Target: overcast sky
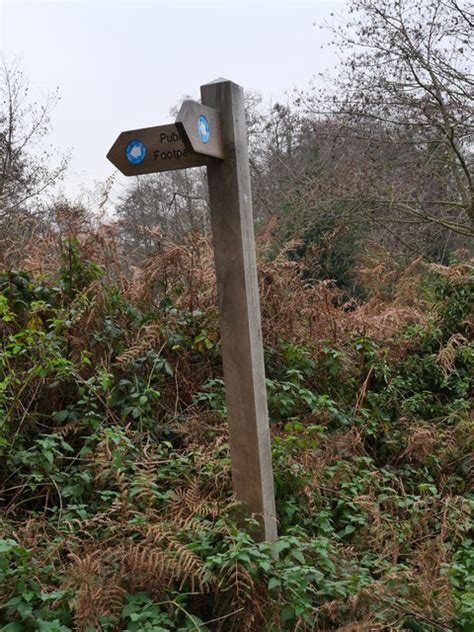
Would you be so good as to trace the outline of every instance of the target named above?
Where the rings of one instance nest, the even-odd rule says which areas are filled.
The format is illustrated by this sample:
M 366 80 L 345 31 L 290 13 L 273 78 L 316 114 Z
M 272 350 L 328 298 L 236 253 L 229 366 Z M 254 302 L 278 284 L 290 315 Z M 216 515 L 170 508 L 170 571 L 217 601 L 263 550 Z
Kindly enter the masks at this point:
M 200 85 L 218 77 L 230 79 L 253 91 L 258 91 L 269 101 L 284 100 L 286 91 L 294 87 L 304 88 L 315 75 L 335 66 L 337 58 L 329 49 L 320 47 L 330 36 L 318 27 L 331 19 L 331 12 L 341 13 L 345 0 L 279 1 L 223 1 L 105 1 L 85 0 L 81 2 L 0 0 L 0 49 L 8 62 L 19 56 L 34 95 L 40 99 L 58 87 L 61 100 L 52 113 L 52 131 L 49 139 L 60 153 L 71 151 L 70 170 L 62 190 L 75 197 L 82 188 L 90 189 L 96 181 L 103 181 L 115 171 L 105 156 L 120 131 L 172 122 L 169 112 L 186 94 L 198 99 Z M 126 183 L 126 178 L 121 176 L 117 184 Z

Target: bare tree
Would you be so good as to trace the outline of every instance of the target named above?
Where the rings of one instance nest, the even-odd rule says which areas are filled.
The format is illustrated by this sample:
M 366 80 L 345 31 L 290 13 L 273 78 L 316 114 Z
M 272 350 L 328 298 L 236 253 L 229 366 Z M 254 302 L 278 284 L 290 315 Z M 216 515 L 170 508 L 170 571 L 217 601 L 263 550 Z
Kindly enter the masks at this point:
M 50 166 L 50 153 L 43 147 L 42 142 L 50 129 L 50 113 L 58 99 L 57 94 L 49 96 L 44 104 L 39 106 L 30 102 L 28 86 L 18 61 L 8 66 L 4 61 L 0 68 L 0 218 L 3 230 L 20 215 L 31 214 L 34 205 L 64 174 L 68 161 L 63 157 L 55 168 Z
M 207 233 L 209 229 L 209 219 L 206 181 L 202 169 L 193 169 L 155 174 L 135 178 L 126 189 L 116 208 L 117 222 L 124 247 L 129 251 L 133 251 L 138 258 L 152 253 L 159 244 L 161 233 L 174 240 L 178 240 L 189 232 Z
M 353 193 L 357 203 L 365 202 L 365 209 L 391 222 L 407 223 L 415 227 L 427 223 L 471 239 L 474 234 L 474 183 L 473 160 L 474 122 L 473 28 L 474 16 L 472 4 L 461 0 L 426 0 L 420 3 L 409 0 L 351 0 L 349 23 L 336 30 L 336 43 L 346 55 L 336 92 L 300 97 L 313 116 L 330 112 L 341 128 L 339 134 L 363 149 L 360 158 L 360 179 Z

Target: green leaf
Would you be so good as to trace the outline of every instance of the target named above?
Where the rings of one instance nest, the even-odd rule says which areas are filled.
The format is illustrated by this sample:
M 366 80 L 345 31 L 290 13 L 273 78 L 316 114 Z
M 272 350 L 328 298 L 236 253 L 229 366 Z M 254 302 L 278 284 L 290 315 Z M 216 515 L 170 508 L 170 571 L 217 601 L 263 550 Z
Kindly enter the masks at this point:
M 69 411 L 67 410 L 63 410 L 52 413 L 55 420 L 55 421 L 61 423 L 65 421 L 69 416 Z
M 305 559 L 301 551 L 297 549 L 295 549 L 292 553 L 293 558 L 300 562 L 301 564 L 305 564 Z
M 356 527 L 353 525 L 347 525 L 345 528 L 338 532 L 338 536 L 342 538 L 356 531 Z
M 271 577 L 268 584 L 268 589 L 271 590 L 277 587 L 280 587 L 281 585 L 281 580 L 275 577 Z
M 273 548 L 279 553 L 291 547 L 291 545 L 288 541 L 281 539 L 279 540 L 273 544 Z
M 281 619 L 283 622 L 288 621 L 294 619 L 295 615 L 295 612 L 293 606 L 287 604 L 287 605 L 283 606 L 282 610 L 281 611 Z
M 6 539 L 0 539 L 0 553 L 7 553 L 14 552 L 16 553 L 24 549 L 21 549 L 21 548 L 15 540 L 8 538 Z

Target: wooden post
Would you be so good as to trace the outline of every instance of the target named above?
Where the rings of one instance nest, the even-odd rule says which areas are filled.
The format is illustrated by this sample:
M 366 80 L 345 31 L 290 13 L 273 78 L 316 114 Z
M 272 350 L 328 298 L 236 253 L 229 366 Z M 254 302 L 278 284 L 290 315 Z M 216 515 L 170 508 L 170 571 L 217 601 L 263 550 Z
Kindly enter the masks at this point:
M 259 540 L 276 541 L 277 530 L 272 467 L 258 289 L 243 88 L 227 80 L 218 80 L 201 87 L 202 103 L 184 101 L 175 124 L 125 131 L 118 136 L 106 157 L 127 176 L 207 165 L 212 227 L 219 301 L 221 313 L 221 334 L 232 465 L 233 486 L 235 495 L 258 520 L 259 526 L 254 535 Z
M 221 323 L 221 335 L 232 466 L 233 487 L 236 496 L 259 521 L 260 528 L 254 537 L 261 540 L 274 541 L 277 536 L 277 530 L 263 351 L 254 236 L 250 179 L 243 88 L 232 82 L 221 79 L 201 86 L 202 104 L 220 110 L 225 160 L 212 160 L 207 164 L 212 229 Z

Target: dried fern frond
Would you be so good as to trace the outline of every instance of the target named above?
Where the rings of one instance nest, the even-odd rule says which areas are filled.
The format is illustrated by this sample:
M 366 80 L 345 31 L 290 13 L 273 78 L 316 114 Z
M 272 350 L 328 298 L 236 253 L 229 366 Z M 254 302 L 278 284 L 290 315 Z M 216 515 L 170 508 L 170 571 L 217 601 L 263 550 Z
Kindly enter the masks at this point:
M 239 561 L 229 561 L 221 566 L 217 580 L 217 600 L 216 616 L 220 616 L 226 612 L 245 612 L 245 617 L 236 617 L 226 622 L 224 629 L 231 631 L 251 632 L 256 629 L 256 621 L 258 617 L 258 609 L 255 607 L 256 603 L 255 584 L 248 570 Z
M 124 369 L 129 364 L 149 350 L 161 344 L 161 338 L 163 327 L 161 322 L 144 325 L 137 333 L 136 338 L 133 344 L 116 358 L 114 365 Z
M 439 352 L 436 357 L 436 360 L 440 367 L 444 377 L 447 379 L 454 368 L 457 357 L 459 347 L 470 343 L 461 333 L 456 333 L 451 336 L 446 344 Z
M 447 266 L 436 263 L 432 263 L 426 264 L 427 269 L 449 279 L 453 282 L 463 282 L 474 277 L 474 260 L 471 261 Z
M 435 443 L 435 436 L 432 428 L 427 426 L 417 425 L 409 432 L 407 446 L 402 454 L 402 458 L 407 457 L 411 462 L 424 463 L 426 459 L 433 451 Z

